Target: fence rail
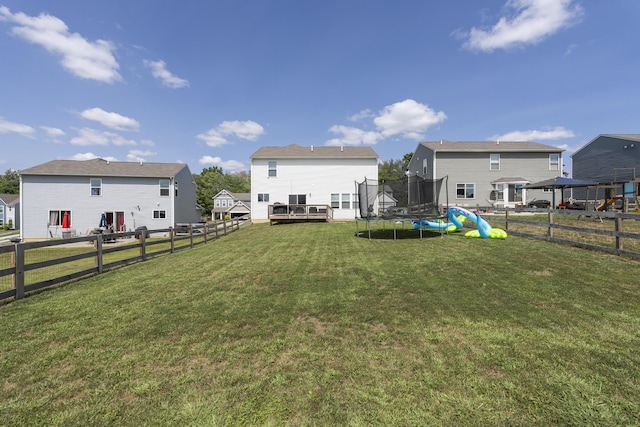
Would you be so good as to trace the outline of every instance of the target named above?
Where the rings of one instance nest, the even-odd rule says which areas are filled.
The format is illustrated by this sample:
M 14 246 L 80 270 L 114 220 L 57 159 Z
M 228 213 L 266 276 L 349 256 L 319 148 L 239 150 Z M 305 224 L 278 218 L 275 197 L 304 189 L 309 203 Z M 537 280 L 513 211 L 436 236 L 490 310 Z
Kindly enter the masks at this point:
M 20 299 L 27 293 L 89 275 L 98 274 L 110 269 L 180 250 L 194 247 L 228 234 L 239 229 L 242 223 L 238 219 L 204 224 L 190 225 L 172 228 L 116 233 L 105 235 L 99 234 L 63 239 L 17 243 L 0 247 L 0 300 L 11 298 Z
M 541 239 L 558 243 L 640 259 L 640 219 L 640 215 L 631 213 L 548 209 L 530 209 L 526 211 L 534 214 L 546 213 L 546 221 L 542 222 L 529 219 L 525 219 L 509 213 L 524 211 L 520 210 L 507 209 L 504 217 L 505 229 L 509 234 L 526 237 Z M 592 227 L 574 225 L 582 221 L 588 221 L 591 220 Z

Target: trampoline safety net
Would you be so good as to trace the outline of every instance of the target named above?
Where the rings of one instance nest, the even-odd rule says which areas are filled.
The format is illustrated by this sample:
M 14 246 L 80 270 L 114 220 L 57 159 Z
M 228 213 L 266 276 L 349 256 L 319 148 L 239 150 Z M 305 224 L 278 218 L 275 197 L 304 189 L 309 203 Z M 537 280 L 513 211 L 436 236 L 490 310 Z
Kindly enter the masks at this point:
M 440 215 L 439 208 L 439 196 L 442 185 L 446 177 L 435 180 L 424 179 L 418 176 L 411 176 L 403 179 L 382 181 L 367 179 L 360 183 L 356 183 L 358 196 L 360 217 L 367 220 L 380 219 L 392 219 L 436 217 Z

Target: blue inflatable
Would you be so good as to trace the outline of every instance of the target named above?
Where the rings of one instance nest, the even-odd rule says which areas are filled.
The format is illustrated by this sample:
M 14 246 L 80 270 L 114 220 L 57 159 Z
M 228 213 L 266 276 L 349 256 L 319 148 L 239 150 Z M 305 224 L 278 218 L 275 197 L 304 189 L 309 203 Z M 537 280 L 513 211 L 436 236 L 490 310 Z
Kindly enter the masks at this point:
M 476 237 L 500 239 L 504 239 L 507 237 L 507 233 L 503 230 L 491 227 L 488 222 L 479 216 L 479 215 L 461 207 L 449 207 L 447 210 L 447 217 L 449 221 L 455 225 L 457 229 L 461 229 L 463 226 L 462 221 L 457 217 L 461 216 L 474 222 L 477 226 L 477 230 L 472 230 L 464 235 L 468 237 Z

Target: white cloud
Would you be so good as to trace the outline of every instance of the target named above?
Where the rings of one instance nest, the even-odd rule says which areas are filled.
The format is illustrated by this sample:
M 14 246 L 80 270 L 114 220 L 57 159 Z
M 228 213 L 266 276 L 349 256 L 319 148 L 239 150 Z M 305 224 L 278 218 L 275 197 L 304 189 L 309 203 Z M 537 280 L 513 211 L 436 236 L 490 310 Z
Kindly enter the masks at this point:
M 70 143 L 74 145 L 86 146 L 97 145 L 107 146 L 108 145 L 122 146 L 129 145 L 137 145 L 136 141 L 126 139 L 115 133 L 106 131 L 102 131 L 86 127 L 78 130 L 78 136 L 71 139 Z
M 90 160 L 94 159 L 99 158 L 110 161 L 118 161 L 117 158 L 110 156 L 98 156 L 93 153 L 89 152 L 85 153 L 78 153 L 74 155 L 69 159 L 72 160 Z
M 234 137 L 245 140 L 254 141 L 264 133 L 264 128 L 258 123 L 248 120 L 250 121 L 225 121 L 221 123 L 215 128 L 213 128 L 204 133 L 199 134 L 195 137 L 204 141 L 208 146 L 217 147 L 231 143 L 227 137 Z
M 151 72 L 154 77 L 161 81 L 162 85 L 171 88 L 180 88 L 189 87 L 189 81 L 178 77 L 173 74 L 166 69 L 166 63 L 163 61 L 157 61 L 143 60 L 145 66 L 151 69 Z
M 508 0 L 504 8 L 515 12 L 509 16 L 502 16 L 494 26 L 488 29 L 481 29 L 474 27 L 467 33 L 462 34 L 467 40 L 464 45 L 466 49 L 488 52 L 498 49 L 504 49 L 538 43 L 561 30 L 571 26 L 579 21 L 583 15 L 583 7 L 573 0 Z
M 137 131 L 140 126 L 139 122 L 131 118 L 112 112 L 108 112 L 96 107 L 82 111 L 79 115 L 88 120 L 96 121 L 109 128 L 117 130 Z
M 349 117 L 348 116 L 348 120 L 353 122 L 361 120 L 367 118 L 373 117 L 374 115 L 370 109 L 365 109 Z
M 204 156 L 198 160 L 199 164 L 203 165 L 207 165 L 220 167 L 224 171 L 230 173 L 242 171 L 247 170 L 243 163 L 234 160 L 224 161 L 219 157 Z
M 123 80 L 118 71 L 119 65 L 113 53 L 115 48 L 110 42 L 100 39 L 94 42 L 90 42 L 77 33 L 70 33 L 66 24 L 58 18 L 47 14 L 41 14 L 37 17 L 29 16 L 21 12 L 12 14 L 7 7 L 0 6 L 0 20 L 8 21 L 16 25 L 11 29 L 11 33 L 31 43 L 42 46 L 48 51 L 62 57 L 61 66 L 79 78 L 96 80 L 101 82 L 110 83 Z
M 447 117 L 445 113 L 435 111 L 426 105 L 419 103 L 412 99 L 408 99 L 385 107 L 381 113 L 373 121 L 384 137 L 389 137 L 399 135 L 405 138 L 417 140 L 424 138 L 424 134 L 428 128 L 444 121 Z
M 40 128 L 46 132 L 48 137 L 53 138 L 61 137 L 67 134 L 61 129 L 52 127 L 44 126 L 40 126 Z
M 338 125 L 334 125 L 328 131 L 341 136 L 327 141 L 325 145 L 332 146 L 341 146 L 374 145 L 383 137 L 379 132 L 366 131 L 353 127 Z
M 496 140 L 507 141 L 532 141 L 555 140 L 576 137 L 575 133 L 560 126 L 561 127 L 550 128 L 546 128 L 543 130 L 537 130 L 515 131 L 509 132 L 505 134 L 492 136 L 487 140 L 498 141 Z
M 392 137 L 399 137 L 416 140 L 423 139 L 428 128 L 444 121 L 448 117 L 442 112 L 437 112 L 426 105 L 411 99 L 407 99 L 385 107 L 373 120 L 377 131 L 366 131 L 360 128 L 338 125 L 331 126 L 328 131 L 341 136 L 326 141 L 326 145 L 336 146 L 341 145 L 372 145 L 381 140 Z M 370 118 L 374 114 L 366 113 Z M 371 110 L 364 110 L 360 113 L 368 112 Z
M 128 161 L 137 162 L 145 162 L 147 157 L 156 155 L 157 153 L 147 150 L 146 151 L 140 150 L 130 150 L 128 154 L 127 155 L 127 159 Z
M 0 134 L 12 133 L 16 133 L 23 136 L 27 137 L 31 137 L 35 133 L 35 129 L 33 127 L 26 125 L 8 121 L 4 119 L 4 118 L 0 116 Z

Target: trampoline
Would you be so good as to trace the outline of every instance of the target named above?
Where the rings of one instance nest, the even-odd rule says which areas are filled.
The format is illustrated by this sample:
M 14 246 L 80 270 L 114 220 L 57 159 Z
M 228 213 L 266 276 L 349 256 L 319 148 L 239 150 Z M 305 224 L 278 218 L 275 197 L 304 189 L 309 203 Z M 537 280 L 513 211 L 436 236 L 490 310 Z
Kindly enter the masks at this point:
M 446 219 L 440 209 L 439 198 L 440 191 L 443 185 L 447 188 L 447 177 L 433 180 L 422 178 L 416 175 L 396 180 L 375 180 L 366 178 L 363 182 L 355 183 L 360 208 L 356 210 L 356 236 L 362 236 L 365 232 L 371 240 L 371 223 L 381 223 L 384 230 L 388 225 L 393 224 L 393 234 L 395 239 L 397 235 L 397 226 L 401 225 L 403 230 L 408 223 L 422 238 L 424 227 L 414 226 L 429 221 L 437 222 Z M 435 229 L 442 235 L 446 232 L 446 228 Z M 364 222 L 366 229 L 361 233 L 360 229 Z M 444 206 L 448 207 L 448 197 Z

